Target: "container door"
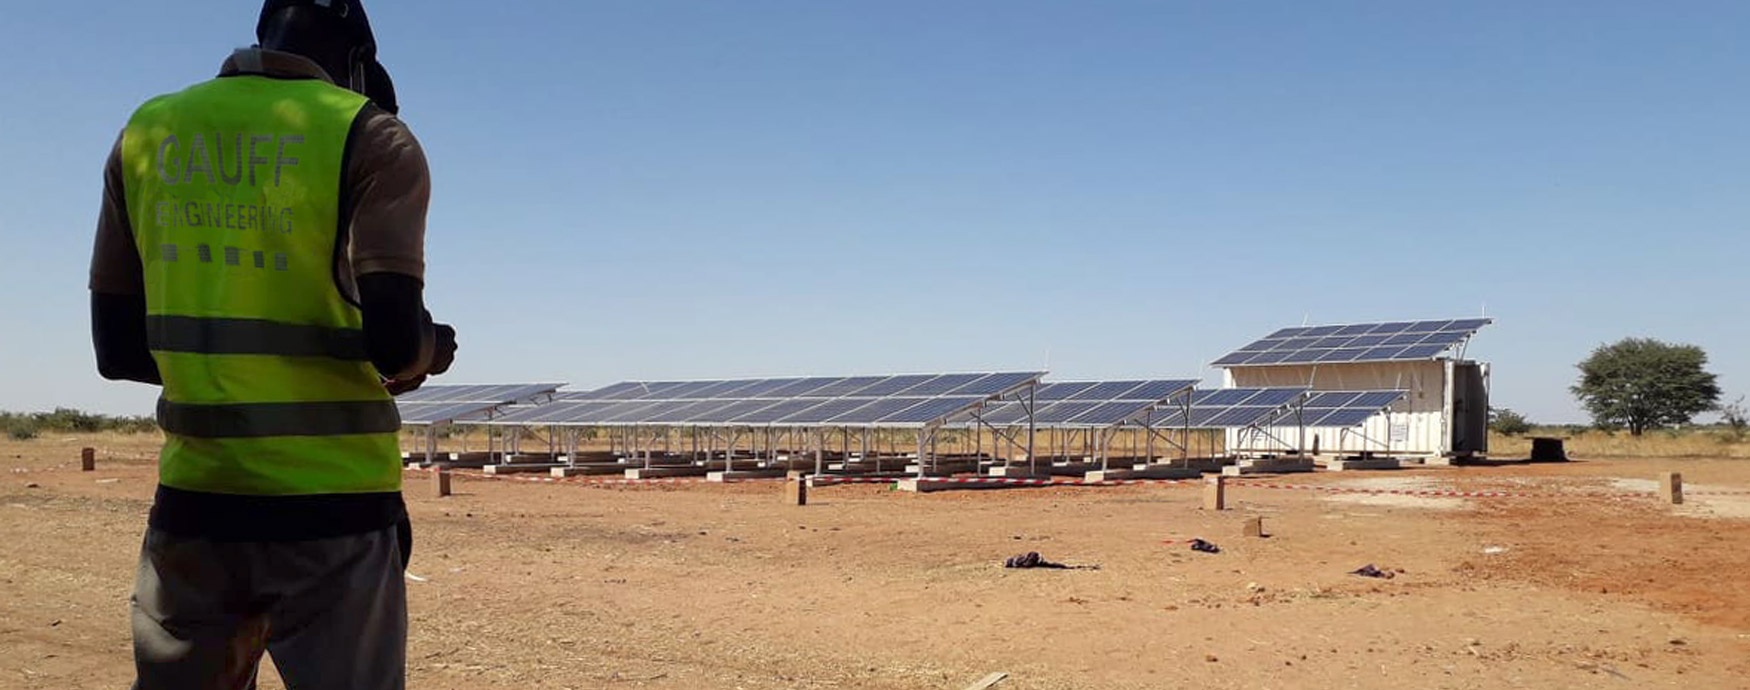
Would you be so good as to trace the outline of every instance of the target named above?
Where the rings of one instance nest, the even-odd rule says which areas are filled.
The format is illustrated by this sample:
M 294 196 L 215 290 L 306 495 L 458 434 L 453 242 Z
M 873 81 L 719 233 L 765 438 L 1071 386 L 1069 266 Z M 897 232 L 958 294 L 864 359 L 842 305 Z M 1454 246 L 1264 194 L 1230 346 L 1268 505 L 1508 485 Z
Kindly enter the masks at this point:
M 1488 393 L 1486 377 L 1482 366 L 1473 362 L 1456 362 L 1453 369 L 1453 423 L 1452 454 L 1459 455 L 1482 454 L 1488 451 Z

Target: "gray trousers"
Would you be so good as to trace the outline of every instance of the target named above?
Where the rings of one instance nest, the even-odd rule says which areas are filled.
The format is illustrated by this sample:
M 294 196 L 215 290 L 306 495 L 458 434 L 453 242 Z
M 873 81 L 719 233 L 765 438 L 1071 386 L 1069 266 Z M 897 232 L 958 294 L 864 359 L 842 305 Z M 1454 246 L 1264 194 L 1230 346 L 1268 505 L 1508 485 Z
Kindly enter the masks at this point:
M 149 528 L 144 540 L 131 608 L 137 690 L 251 690 L 263 651 L 270 653 L 287 687 L 293 690 L 403 690 L 407 620 L 402 564 L 396 528 L 336 538 L 291 542 L 222 542 L 180 537 Z

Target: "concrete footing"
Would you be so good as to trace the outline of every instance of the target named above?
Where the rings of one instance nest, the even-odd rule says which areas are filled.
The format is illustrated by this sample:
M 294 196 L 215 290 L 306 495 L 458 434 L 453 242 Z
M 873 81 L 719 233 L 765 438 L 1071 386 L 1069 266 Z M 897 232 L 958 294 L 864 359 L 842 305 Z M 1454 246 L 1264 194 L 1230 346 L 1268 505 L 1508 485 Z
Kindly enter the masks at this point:
M 1044 478 L 1050 475 L 1044 472 L 1036 473 L 1025 463 L 1019 463 L 1009 466 L 994 466 L 989 468 L 987 476 L 1001 478 Z
M 1240 460 L 1238 464 L 1222 468 L 1222 476 L 1240 476 L 1252 474 L 1311 472 L 1315 470 L 1313 458 L 1306 456 L 1284 456 L 1286 457 L 1246 459 Z
M 550 476 L 560 478 L 579 476 L 606 475 L 621 474 L 629 467 L 620 463 L 591 463 L 556 467 L 550 468 Z
M 1024 488 L 1042 486 L 1037 484 L 1019 484 L 997 481 L 961 480 L 952 482 L 930 481 L 912 477 L 897 480 L 896 488 L 901 491 L 921 493 L 944 491 Z
M 1219 472 L 1225 467 L 1234 465 L 1236 461 L 1226 458 L 1181 458 L 1179 459 L 1164 459 L 1154 463 L 1133 465 L 1133 469 L 1141 469 L 1153 467 L 1166 467 L 1195 470 L 1201 472 Z
M 555 468 L 564 467 L 558 463 L 515 463 L 513 464 L 499 464 L 487 465 L 482 468 L 482 473 L 488 475 L 503 475 L 525 473 L 548 473 Z
M 655 466 L 647 468 L 641 468 L 625 469 L 624 476 L 628 479 L 645 479 L 696 476 L 704 476 L 713 470 L 703 466 L 686 465 L 688 466 Z
M 904 474 L 915 475 L 922 474 L 926 476 L 948 476 L 963 473 L 974 473 L 980 470 L 979 463 L 960 461 L 949 462 L 943 461 L 932 466 L 926 465 L 910 464 L 904 467 Z
M 1332 460 L 1325 463 L 1325 469 L 1332 471 L 1365 470 L 1379 470 L 1398 469 L 1402 466 L 1398 458 L 1345 458 Z
M 710 482 L 721 482 L 748 479 L 759 479 L 785 477 L 790 470 L 782 468 L 766 468 L 762 469 L 736 470 L 732 471 L 711 471 L 706 474 L 706 480 Z
M 1146 465 L 1139 468 L 1125 469 L 1098 470 L 1087 472 L 1083 480 L 1091 482 L 1136 479 L 1189 479 L 1201 477 L 1203 472 L 1195 469 L 1173 467 L 1162 465 Z

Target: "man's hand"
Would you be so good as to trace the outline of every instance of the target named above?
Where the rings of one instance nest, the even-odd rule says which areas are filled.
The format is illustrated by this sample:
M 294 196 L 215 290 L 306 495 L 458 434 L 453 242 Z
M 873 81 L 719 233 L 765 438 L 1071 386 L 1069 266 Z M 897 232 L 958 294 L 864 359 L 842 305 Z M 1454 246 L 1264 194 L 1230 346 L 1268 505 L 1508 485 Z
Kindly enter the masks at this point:
M 435 345 L 431 365 L 427 371 L 428 375 L 440 375 L 446 372 L 454 362 L 455 354 L 458 349 L 455 330 L 451 325 L 440 323 L 433 323 Z
M 427 375 L 421 374 L 419 376 L 407 379 L 389 379 L 384 382 L 384 386 L 392 396 L 398 396 L 418 389 L 427 379 Z

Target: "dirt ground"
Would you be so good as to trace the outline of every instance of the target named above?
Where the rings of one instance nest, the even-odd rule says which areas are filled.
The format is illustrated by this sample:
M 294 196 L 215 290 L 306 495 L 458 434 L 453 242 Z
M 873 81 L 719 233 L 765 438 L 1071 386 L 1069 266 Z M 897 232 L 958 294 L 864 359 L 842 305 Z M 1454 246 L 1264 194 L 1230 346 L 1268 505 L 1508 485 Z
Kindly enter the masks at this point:
M 606 486 L 457 478 L 457 495 L 436 499 L 424 474 L 408 473 L 408 497 L 418 536 L 411 572 L 410 687 L 467 689 L 658 688 L 963 688 L 991 671 L 1011 674 L 997 689 L 1214 687 L 1219 688 L 1748 688 L 1750 675 L 1750 496 L 1704 492 L 1750 492 L 1750 462 L 1739 460 L 1582 459 L 1568 464 L 1305 475 L 1264 481 L 1399 493 L 1344 493 L 1242 486 L 1231 489 L 1229 512 L 1202 512 L 1196 487 L 1174 485 L 1045 488 L 913 495 L 871 485 L 818 488 L 807 507 L 784 506 L 780 484 Z M 132 676 L 125 604 L 154 480 L 152 437 L 49 437 L 0 447 L 0 689 L 125 687 Z M 1658 471 L 1682 470 L 1692 496 L 1685 507 L 1660 506 L 1646 493 Z M 1002 558 L 1027 551 L 1094 570 L 1004 570 Z M 1444 488 L 1558 495 L 1475 498 L 1403 494 Z M 1345 574 L 1368 563 L 1403 572 L 1389 581 Z M 77 471 L 81 445 L 100 447 L 98 472 Z M 1241 524 L 1262 515 L 1270 538 L 1242 538 Z M 1187 550 L 1189 537 L 1208 538 L 1224 549 L 1214 556 Z

